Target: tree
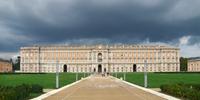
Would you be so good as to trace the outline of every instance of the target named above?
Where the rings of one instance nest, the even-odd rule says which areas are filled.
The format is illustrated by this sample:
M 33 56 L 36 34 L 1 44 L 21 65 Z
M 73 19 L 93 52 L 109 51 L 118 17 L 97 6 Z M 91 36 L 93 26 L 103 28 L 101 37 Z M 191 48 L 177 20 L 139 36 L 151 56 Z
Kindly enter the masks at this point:
M 10 62 L 12 65 L 12 71 L 14 71 L 13 59 L 11 57 Z
M 13 65 L 13 70 L 20 70 L 20 57 L 19 55 Z
M 188 58 L 180 57 L 180 71 L 187 71 L 188 62 Z

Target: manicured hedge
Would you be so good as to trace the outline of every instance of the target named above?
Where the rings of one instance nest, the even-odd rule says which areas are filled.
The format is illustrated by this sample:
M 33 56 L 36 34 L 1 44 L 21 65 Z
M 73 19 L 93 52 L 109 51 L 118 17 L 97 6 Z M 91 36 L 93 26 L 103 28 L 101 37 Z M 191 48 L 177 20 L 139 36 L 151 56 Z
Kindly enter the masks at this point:
M 39 85 L 35 84 L 34 84 L 32 85 L 31 86 L 31 92 L 34 93 L 42 93 L 43 91 L 43 87 Z
M 27 99 L 30 95 L 32 93 L 41 93 L 43 92 L 43 88 L 41 86 L 37 85 L 31 85 L 23 84 L 15 87 L 7 86 L 0 86 L 0 100 L 23 100 Z
M 185 99 L 194 100 L 200 100 L 200 84 L 172 84 L 168 85 L 161 85 L 161 87 L 160 87 L 162 92 L 169 94 L 173 96 L 174 96 Z

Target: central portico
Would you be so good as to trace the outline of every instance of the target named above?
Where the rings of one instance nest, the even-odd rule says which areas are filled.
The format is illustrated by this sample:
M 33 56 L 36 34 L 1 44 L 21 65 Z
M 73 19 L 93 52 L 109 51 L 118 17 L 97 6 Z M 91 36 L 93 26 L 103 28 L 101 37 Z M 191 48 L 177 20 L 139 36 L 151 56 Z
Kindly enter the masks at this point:
M 91 51 L 96 55 L 97 55 L 96 59 L 96 63 L 92 63 L 97 66 L 94 68 L 96 68 L 98 73 L 106 73 L 106 72 L 108 68 L 108 58 L 102 54 L 106 54 L 105 55 L 107 54 L 107 57 L 108 57 L 108 52 L 109 53 L 108 49 L 102 47 L 104 46 L 100 45 L 95 49 Z M 105 67 L 102 66 L 103 64 L 104 66 Z

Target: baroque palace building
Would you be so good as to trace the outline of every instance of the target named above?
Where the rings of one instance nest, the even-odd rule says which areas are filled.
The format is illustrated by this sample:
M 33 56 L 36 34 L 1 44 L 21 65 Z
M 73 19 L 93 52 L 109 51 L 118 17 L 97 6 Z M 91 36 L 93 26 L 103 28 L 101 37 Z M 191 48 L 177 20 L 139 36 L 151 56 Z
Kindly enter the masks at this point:
M 194 58 L 189 58 L 188 61 L 188 66 L 187 70 L 190 72 L 200 72 L 200 57 L 192 57 Z
M 12 68 L 12 62 L 8 61 L 9 60 L 0 59 L 0 72 L 12 72 L 13 71 Z
M 120 44 L 112 45 L 100 45 L 61 45 L 39 46 L 21 47 L 20 51 L 21 61 L 21 66 L 20 70 L 23 72 L 56 72 L 57 69 L 61 72 L 100 72 L 98 73 L 107 72 L 143 72 L 145 69 L 145 64 L 147 67 L 147 72 L 177 72 L 180 70 L 179 55 L 179 48 L 169 46 L 159 45 L 124 45 Z

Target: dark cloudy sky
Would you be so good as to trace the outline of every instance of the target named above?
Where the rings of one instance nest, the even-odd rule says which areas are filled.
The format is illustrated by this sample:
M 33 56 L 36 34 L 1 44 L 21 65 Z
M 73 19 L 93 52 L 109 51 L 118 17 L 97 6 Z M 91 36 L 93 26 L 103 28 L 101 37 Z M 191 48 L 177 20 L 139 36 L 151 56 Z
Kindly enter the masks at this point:
M 177 46 L 181 48 L 181 56 L 191 57 L 192 56 L 200 56 L 200 0 L 0 0 L 0 57 L 4 57 L 8 58 L 17 54 L 21 46 L 24 46 L 36 44 L 58 44 L 81 43 L 130 43 L 162 43 Z

